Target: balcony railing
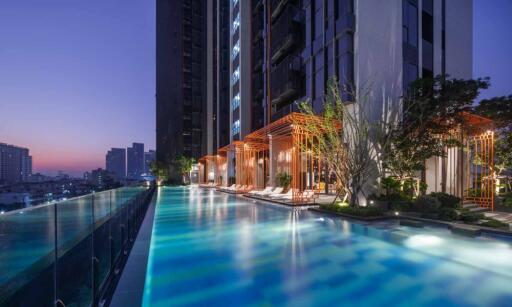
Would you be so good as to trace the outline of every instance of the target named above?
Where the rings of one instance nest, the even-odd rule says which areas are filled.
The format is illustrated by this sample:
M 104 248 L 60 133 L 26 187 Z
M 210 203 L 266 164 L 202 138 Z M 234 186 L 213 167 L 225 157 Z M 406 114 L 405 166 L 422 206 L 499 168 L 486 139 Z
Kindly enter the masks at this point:
M 13 211 L 0 215 L 0 306 L 96 306 L 106 291 L 115 274 L 119 272 L 122 263 L 138 231 L 154 188 L 144 187 L 126 187 L 118 189 L 91 194 L 57 203 Z
M 272 26 L 271 35 L 271 45 L 272 63 L 276 62 L 286 55 L 288 51 L 300 44 L 303 33 L 302 11 L 294 6 L 289 5 L 282 14 Z
M 303 74 L 301 71 L 301 67 L 300 58 L 289 56 L 279 63 L 271 72 L 271 92 L 272 104 L 278 108 L 285 102 L 296 97 L 300 92 L 303 85 Z

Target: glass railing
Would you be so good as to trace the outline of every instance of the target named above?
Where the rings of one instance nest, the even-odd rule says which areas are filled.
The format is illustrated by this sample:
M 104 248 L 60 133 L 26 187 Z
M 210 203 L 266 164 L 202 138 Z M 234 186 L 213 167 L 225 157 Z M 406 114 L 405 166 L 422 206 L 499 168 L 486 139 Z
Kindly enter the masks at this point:
M 154 189 L 147 187 L 125 187 L 117 189 L 90 194 L 49 205 L 43 205 L 10 212 L 0 215 L 0 306 L 86 306 L 95 305 L 108 287 L 108 281 L 119 269 L 120 260 L 134 238 L 143 219 L 150 198 Z

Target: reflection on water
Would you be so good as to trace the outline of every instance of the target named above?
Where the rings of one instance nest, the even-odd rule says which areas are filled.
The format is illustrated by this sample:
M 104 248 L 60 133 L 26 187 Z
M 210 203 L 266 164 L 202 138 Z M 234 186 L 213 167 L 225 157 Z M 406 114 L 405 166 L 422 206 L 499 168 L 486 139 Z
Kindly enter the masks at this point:
M 166 188 L 159 190 L 145 289 L 144 306 L 195 305 L 209 306 L 220 305 L 283 305 L 300 306 L 325 305 L 330 306 L 356 302 L 363 306 L 375 306 L 404 304 L 409 306 L 484 305 L 506 305 L 512 301 L 512 249 L 510 244 L 489 238 L 468 239 L 454 236 L 446 229 L 433 228 L 417 229 L 400 226 L 393 222 L 359 223 L 305 211 L 296 211 L 288 208 L 259 203 L 240 197 L 199 189 Z

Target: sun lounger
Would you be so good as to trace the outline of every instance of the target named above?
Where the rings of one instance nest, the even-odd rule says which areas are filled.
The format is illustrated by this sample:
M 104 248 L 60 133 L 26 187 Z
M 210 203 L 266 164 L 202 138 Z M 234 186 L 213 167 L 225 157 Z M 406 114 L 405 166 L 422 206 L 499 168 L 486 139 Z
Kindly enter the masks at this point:
M 264 196 L 270 197 L 271 198 L 281 194 L 283 192 L 283 188 L 282 187 L 278 187 L 274 189 L 271 193 L 263 195 Z
M 270 186 L 268 187 L 267 187 L 263 190 L 254 190 L 249 192 L 250 195 L 254 195 L 259 196 L 263 194 L 269 193 L 275 188 L 271 186 Z
M 290 189 L 285 193 L 277 193 L 279 194 L 274 193 L 268 196 L 271 198 L 274 199 L 280 199 L 288 197 L 292 197 L 293 194 L 292 189 Z

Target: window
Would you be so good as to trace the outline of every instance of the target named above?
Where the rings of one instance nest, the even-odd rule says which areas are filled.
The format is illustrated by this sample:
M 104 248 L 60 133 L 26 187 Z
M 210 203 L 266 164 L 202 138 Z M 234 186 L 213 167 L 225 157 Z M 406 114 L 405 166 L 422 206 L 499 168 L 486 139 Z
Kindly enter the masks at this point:
M 425 12 L 422 12 L 422 38 L 426 41 L 433 43 L 433 16 Z
M 414 5 L 408 1 L 404 1 L 403 8 L 403 41 L 415 47 L 419 46 L 418 45 L 418 8 Z

